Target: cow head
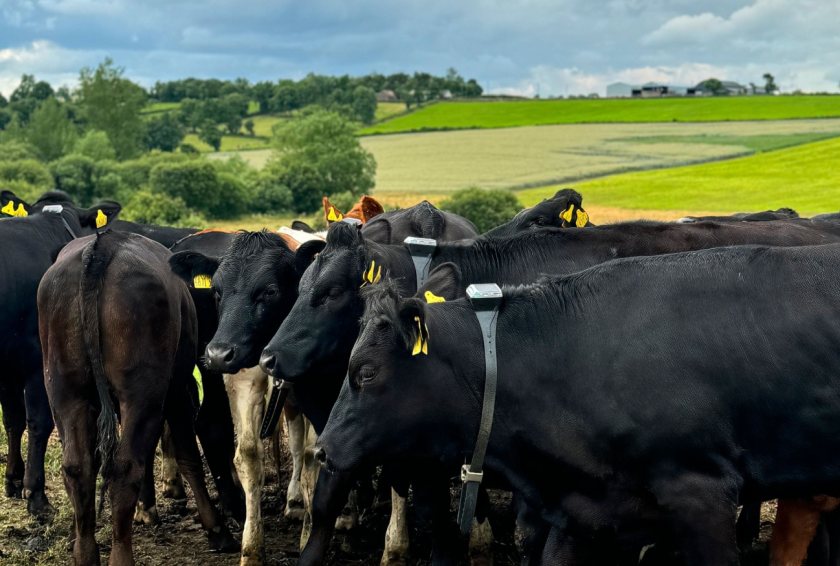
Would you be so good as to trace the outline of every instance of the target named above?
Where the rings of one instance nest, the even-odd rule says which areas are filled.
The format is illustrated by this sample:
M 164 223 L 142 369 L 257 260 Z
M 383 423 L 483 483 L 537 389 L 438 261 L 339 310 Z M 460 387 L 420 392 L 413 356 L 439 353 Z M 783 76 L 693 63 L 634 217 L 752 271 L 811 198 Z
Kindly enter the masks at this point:
M 471 308 L 465 300 L 457 300 L 462 294 L 457 267 L 450 264 L 439 267 L 416 298 L 400 299 L 395 285 L 390 281 L 363 290 L 365 306 L 360 337 L 353 348 L 347 376 L 319 442 L 322 448 L 316 454 L 319 460 L 339 470 L 351 470 L 362 464 L 383 463 L 387 458 L 402 461 L 432 457 L 457 462 L 474 438 L 480 412 L 479 393 L 474 388 L 483 381 L 470 372 L 482 372 L 483 356 L 481 332 Z M 420 297 L 428 292 L 436 298 L 432 304 Z
M 592 226 L 588 215 L 582 207 L 582 195 L 573 189 L 561 189 L 550 199 L 546 199 L 532 207 L 519 212 L 511 221 L 487 232 L 485 236 L 496 237 L 510 236 L 519 232 L 547 227 L 568 228 Z
M 279 235 L 266 231 L 239 233 L 233 240 L 225 253 L 219 258 L 213 258 L 194 251 L 178 252 L 171 257 L 170 264 L 174 272 L 196 288 L 207 288 L 215 295 L 219 317 L 217 331 L 205 350 L 205 363 L 209 369 L 230 373 L 257 365 L 261 351 L 289 311 L 297 295 L 298 273 L 295 266 L 295 255 Z
M 322 200 L 325 217 L 328 225 L 342 220 L 345 218 L 353 218 L 358 220 L 364 224 L 370 219 L 383 213 L 384 209 L 380 203 L 375 199 L 364 194 L 349 212 L 343 213 L 334 205 L 330 201 L 328 197 L 324 196 Z
M 365 267 L 366 250 L 358 225 L 341 222 L 330 225 L 325 245 L 321 242 L 307 242 L 297 250 L 295 260 L 298 270 L 303 272 L 299 286 L 297 300 L 275 336 L 266 347 L 259 363 L 266 372 L 291 381 L 308 374 L 326 360 L 338 362 L 339 358 L 346 361 L 358 330 L 357 322 L 362 313 L 363 305 L 358 293 Z

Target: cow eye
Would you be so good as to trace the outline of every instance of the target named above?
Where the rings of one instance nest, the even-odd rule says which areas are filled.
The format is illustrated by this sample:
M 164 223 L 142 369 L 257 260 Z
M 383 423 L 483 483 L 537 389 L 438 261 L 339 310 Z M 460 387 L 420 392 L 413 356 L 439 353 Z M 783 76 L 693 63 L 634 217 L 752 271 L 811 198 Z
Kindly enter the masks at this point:
M 265 298 L 271 298 L 275 297 L 278 293 L 278 289 L 273 286 L 269 286 L 271 287 L 267 287 L 264 291 L 263 294 Z
M 373 382 L 377 373 L 376 368 L 372 366 L 368 365 L 363 365 L 358 371 L 357 376 L 357 380 L 360 385 L 364 385 Z
M 328 295 L 330 299 L 335 299 L 339 297 L 343 294 L 344 290 L 342 288 L 334 287 L 335 288 L 331 288 Z

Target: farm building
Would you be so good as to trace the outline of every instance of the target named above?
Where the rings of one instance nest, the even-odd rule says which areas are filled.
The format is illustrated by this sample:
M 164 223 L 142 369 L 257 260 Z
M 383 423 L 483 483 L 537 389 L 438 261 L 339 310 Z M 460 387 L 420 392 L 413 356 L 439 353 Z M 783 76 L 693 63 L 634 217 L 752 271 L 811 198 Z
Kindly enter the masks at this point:
M 744 95 L 752 93 L 749 88 L 734 81 L 721 81 L 722 87 L 727 95 Z M 701 95 L 709 95 L 713 94 L 704 87 L 704 82 L 699 83 L 693 88 L 694 94 Z
M 617 82 L 607 86 L 607 97 L 643 97 L 682 96 L 694 94 L 694 89 L 683 86 L 670 85 L 662 83 L 650 82 L 640 85 L 633 85 L 621 82 Z
M 398 97 L 394 91 L 389 89 L 384 89 L 376 94 L 376 98 L 377 102 L 398 102 Z

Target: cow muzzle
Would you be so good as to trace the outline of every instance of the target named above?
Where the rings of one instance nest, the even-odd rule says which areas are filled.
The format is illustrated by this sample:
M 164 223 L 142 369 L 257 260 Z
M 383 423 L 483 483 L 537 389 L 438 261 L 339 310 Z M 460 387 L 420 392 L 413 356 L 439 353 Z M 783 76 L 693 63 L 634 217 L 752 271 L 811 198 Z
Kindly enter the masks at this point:
M 234 361 L 236 357 L 236 347 L 232 345 L 223 343 L 209 343 L 205 352 L 205 363 L 208 369 L 216 371 L 231 372 L 231 365 Z

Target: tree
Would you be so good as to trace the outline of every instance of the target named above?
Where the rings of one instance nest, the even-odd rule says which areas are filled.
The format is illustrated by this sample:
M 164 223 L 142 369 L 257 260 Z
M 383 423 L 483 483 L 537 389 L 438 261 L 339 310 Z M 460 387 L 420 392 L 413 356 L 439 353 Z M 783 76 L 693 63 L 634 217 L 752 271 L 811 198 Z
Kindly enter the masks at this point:
M 252 88 L 252 95 L 259 105 L 259 109 L 261 113 L 267 113 L 270 108 L 270 103 L 271 99 L 274 94 L 274 84 L 264 81 L 255 84 Z
M 199 139 L 205 143 L 213 147 L 214 151 L 219 151 L 221 146 L 222 134 L 214 123 L 208 121 L 203 124 L 199 132 Z
M 169 152 L 174 151 L 179 145 L 183 139 L 185 134 L 184 129 L 170 113 L 167 112 L 158 117 L 150 119 L 147 123 L 146 142 L 146 146 L 149 150 L 158 149 Z
M 26 140 L 33 146 L 37 148 L 42 158 L 46 161 L 55 160 L 71 150 L 78 137 L 76 127 L 69 119 L 65 107 L 54 98 L 49 98 L 41 103 L 32 115 L 28 125 L 24 130 Z
M 8 104 L 8 100 L 4 97 L 2 93 L 0 93 L 0 108 L 5 108 Z
M 765 81 L 765 91 L 767 94 L 771 94 L 779 89 L 775 82 L 773 74 L 766 73 L 762 76 Z
M 126 159 L 139 153 L 145 137 L 145 124 L 139 114 L 146 102 L 146 93 L 140 86 L 123 77 L 124 69 L 116 67 L 110 58 L 106 58 L 95 70 L 85 68 L 81 70 L 79 92 L 82 115 L 91 128 L 105 132 L 112 144 L 119 159 Z
M 116 153 L 107 135 L 103 132 L 94 130 L 90 130 L 83 135 L 76 143 L 73 152 L 80 155 L 86 156 L 97 162 L 112 160 L 116 159 Z
M 479 232 L 484 232 L 501 224 L 508 221 L 524 208 L 517 198 L 512 192 L 502 189 L 493 189 L 487 190 L 474 187 L 455 192 L 451 197 L 440 204 L 440 208 L 462 216 L 474 223 Z
M 352 107 L 355 117 L 365 124 L 370 124 L 374 121 L 377 107 L 376 94 L 371 87 L 364 86 L 358 86 L 353 92 Z
M 273 140 L 276 151 L 271 162 L 281 171 L 301 171 L 305 168 L 314 172 L 321 195 L 349 191 L 358 196 L 371 190 L 374 185 L 376 165 L 373 155 L 363 148 L 355 134 L 355 128 L 352 122 L 335 113 L 318 109 L 275 126 Z M 294 192 L 296 188 L 290 183 L 284 183 Z
M 723 94 L 725 90 L 722 83 L 719 79 L 713 78 L 709 78 L 701 83 L 704 90 L 709 91 L 712 95 L 717 96 Z
M 248 119 L 244 122 L 244 126 L 246 130 L 250 136 L 254 136 L 255 134 L 255 124 L 253 120 L 252 119 Z

